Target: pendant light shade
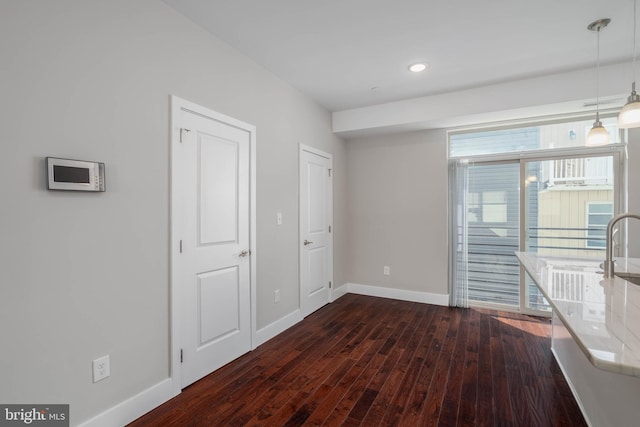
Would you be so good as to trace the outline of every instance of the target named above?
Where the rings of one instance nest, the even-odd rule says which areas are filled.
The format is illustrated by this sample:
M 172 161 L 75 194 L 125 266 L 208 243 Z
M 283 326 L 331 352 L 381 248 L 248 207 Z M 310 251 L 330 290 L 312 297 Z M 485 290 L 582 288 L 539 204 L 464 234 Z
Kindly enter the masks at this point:
M 609 134 L 602 124 L 598 116 L 592 128 L 589 132 L 586 141 L 586 146 L 592 146 L 605 145 L 609 143 Z
M 633 47 L 633 75 L 632 90 L 627 103 L 620 112 L 618 116 L 618 128 L 633 128 L 640 127 L 640 96 L 636 94 L 635 85 L 636 63 L 636 36 L 637 19 L 636 15 L 637 7 L 637 0 L 634 0 L 634 10 L 633 14 L 634 18 Z
M 623 107 L 618 116 L 618 128 L 633 128 L 640 127 L 640 96 L 636 94 L 635 89 L 635 80 L 632 84 L 632 92 L 628 99 L 627 104 Z
M 592 128 L 589 132 L 587 136 L 586 143 L 587 146 L 596 146 L 609 144 L 609 134 L 600 121 L 596 120 Z
M 599 80 L 600 58 L 600 30 L 606 27 L 609 23 L 611 19 L 605 18 L 591 23 L 588 27 L 589 31 L 597 31 L 597 64 L 596 87 L 596 118 L 592 128 L 589 132 L 586 139 L 586 145 L 591 146 L 604 145 L 609 143 L 609 135 L 607 131 L 603 126 L 599 116 Z

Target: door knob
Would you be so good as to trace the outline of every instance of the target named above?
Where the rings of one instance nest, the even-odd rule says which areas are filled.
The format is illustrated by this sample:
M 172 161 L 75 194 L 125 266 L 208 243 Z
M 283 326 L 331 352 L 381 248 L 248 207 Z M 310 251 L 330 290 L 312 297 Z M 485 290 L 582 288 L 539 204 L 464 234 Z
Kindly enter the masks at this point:
M 313 243 L 312 241 L 309 241 L 305 239 L 304 241 L 304 245 L 306 246 Z
M 250 251 L 249 251 L 245 249 L 246 250 L 244 250 L 239 253 L 239 257 L 245 257 L 250 254 Z

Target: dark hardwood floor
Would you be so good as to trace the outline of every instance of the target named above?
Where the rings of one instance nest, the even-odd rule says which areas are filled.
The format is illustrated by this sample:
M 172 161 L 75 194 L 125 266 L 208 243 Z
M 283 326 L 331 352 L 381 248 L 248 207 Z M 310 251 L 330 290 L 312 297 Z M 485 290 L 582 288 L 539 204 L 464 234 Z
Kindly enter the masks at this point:
M 273 339 L 187 388 L 178 396 L 130 424 L 134 426 L 237 426 L 248 425 L 293 426 L 303 425 L 350 426 L 582 426 L 586 424 L 565 380 L 550 351 L 550 322 L 545 319 L 488 310 L 458 309 L 349 294 L 328 305 Z

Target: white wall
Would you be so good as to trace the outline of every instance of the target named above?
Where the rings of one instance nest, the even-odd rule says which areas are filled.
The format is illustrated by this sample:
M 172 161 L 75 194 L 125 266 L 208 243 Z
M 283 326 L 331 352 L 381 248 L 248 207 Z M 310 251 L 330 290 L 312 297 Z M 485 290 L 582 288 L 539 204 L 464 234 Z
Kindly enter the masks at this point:
M 347 276 L 350 283 L 410 291 L 445 295 L 447 291 L 447 179 L 446 132 L 442 130 L 430 130 L 356 139 L 349 141 L 347 145 L 348 181 L 348 257 Z M 390 267 L 392 273 L 385 277 L 382 270 L 385 265 Z
M 351 139 L 347 144 L 348 188 L 348 235 L 348 262 L 346 266 L 348 282 L 393 289 L 440 294 L 447 294 L 447 178 L 446 133 L 441 130 L 425 130 Z M 632 129 L 629 134 L 628 161 L 628 211 L 640 213 L 640 129 Z M 629 220 L 629 255 L 640 258 L 640 222 Z M 383 265 L 391 266 L 391 276 L 383 276 Z
M 0 338 L 0 403 L 70 403 L 73 426 L 169 377 L 169 97 L 170 93 L 257 126 L 258 328 L 291 314 L 298 308 L 297 240 L 298 236 L 298 143 L 302 143 L 333 153 L 336 172 L 336 199 L 344 202 L 345 143 L 331 133 L 330 114 L 304 96 L 207 33 L 158 0 L 49 0 L 29 1 L 11 0 L 0 3 L 0 56 L 2 60 L 0 118 L 0 219 Z M 44 156 L 68 157 L 106 162 L 107 192 L 96 195 L 46 191 L 45 187 Z M 346 227 L 340 203 L 336 203 L 335 282 L 345 282 L 341 234 Z M 91 360 L 106 354 L 111 355 L 111 377 L 93 385 L 91 378 Z M 276 287 L 281 291 L 281 303 L 274 306 L 271 295 Z M 285 223 L 276 228 L 275 212 L 282 211 Z

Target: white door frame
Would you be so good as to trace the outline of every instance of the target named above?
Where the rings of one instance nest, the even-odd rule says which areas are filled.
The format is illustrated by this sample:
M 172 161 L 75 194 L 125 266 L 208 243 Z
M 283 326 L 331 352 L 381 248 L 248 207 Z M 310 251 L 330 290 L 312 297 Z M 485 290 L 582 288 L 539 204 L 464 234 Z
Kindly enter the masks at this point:
M 178 228 L 174 222 L 173 212 L 177 211 L 177 198 L 173 194 L 176 184 L 172 162 L 176 149 L 179 145 L 181 136 L 180 111 L 187 111 L 225 123 L 247 131 L 250 135 L 250 158 L 249 179 L 250 195 L 249 204 L 250 216 L 249 233 L 251 254 L 250 261 L 251 350 L 256 348 L 255 339 L 257 327 L 256 312 L 256 127 L 251 125 L 172 95 L 171 99 L 170 136 L 170 229 L 170 292 L 169 296 L 170 304 L 170 376 L 173 386 L 174 395 L 181 393 L 181 382 L 180 378 L 181 362 L 180 357 L 181 329 L 180 325 L 182 301 L 182 295 L 177 285 L 178 279 L 175 274 L 174 262 L 180 254 L 180 242 L 181 236 L 177 235 Z
M 327 267 L 329 271 L 328 275 L 331 285 L 328 294 L 328 303 L 333 302 L 334 298 L 333 291 L 334 293 L 333 262 L 333 180 L 331 178 L 329 188 L 330 197 L 328 197 L 328 205 L 329 215 L 328 220 L 331 227 L 327 241 L 328 251 L 328 260 Z M 302 155 L 304 151 L 329 159 L 330 170 L 333 174 L 333 158 L 331 154 L 303 144 L 299 144 L 299 157 L 298 162 L 300 171 L 302 167 Z M 301 260 L 301 252 L 299 248 L 298 255 L 299 289 L 299 307 L 302 312 L 302 299 Z M 299 180 L 298 185 L 299 234 L 298 239 L 299 243 L 303 237 L 302 222 L 300 212 L 301 190 Z

